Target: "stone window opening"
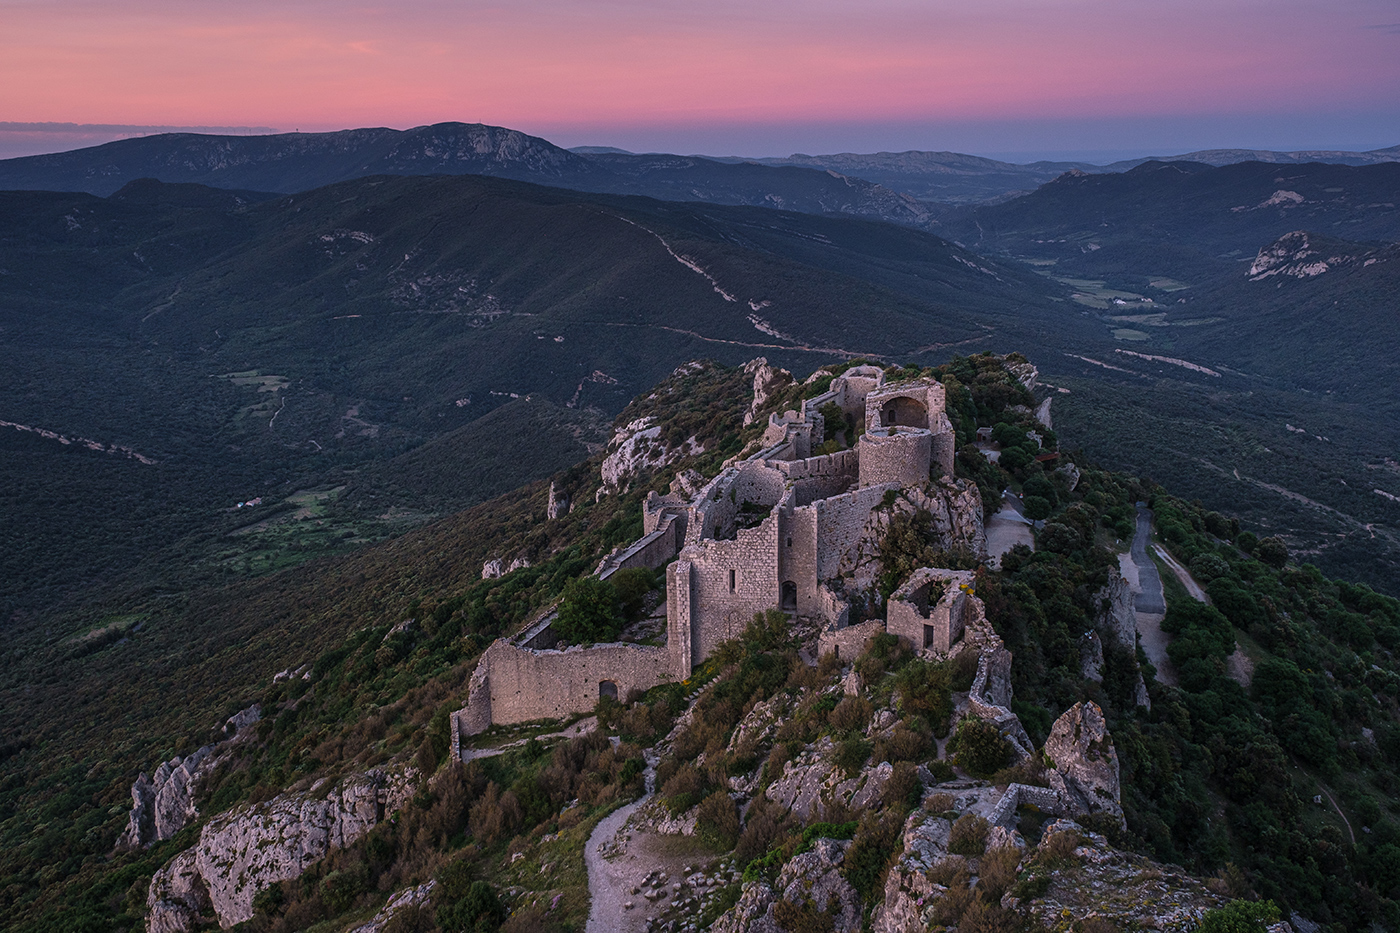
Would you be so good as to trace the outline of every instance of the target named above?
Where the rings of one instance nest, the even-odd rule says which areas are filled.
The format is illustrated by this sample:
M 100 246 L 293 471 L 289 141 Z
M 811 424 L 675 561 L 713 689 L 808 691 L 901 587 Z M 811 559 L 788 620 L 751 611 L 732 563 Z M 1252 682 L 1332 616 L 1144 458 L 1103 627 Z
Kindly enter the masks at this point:
M 880 427 L 904 426 L 923 427 L 928 423 L 928 408 L 916 399 L 902 396 L 888 400 L 880 409 Z
M 793 539 L 790 535 L 786 539 L 786 547 L 791 548 L 793 545 Z
M 599 695 L 600 699 L 606 697 L 614 700 L 618 700 L 618 688 L 614 681 L 604 680 L 599 682 Z
M 736 589 L 737 577 L 737 571 L 734 569 L 730 569 L 728 573 L 728 581 L 729 591 L 733 593 Z
M 791 581 L 786 581 L 781 584 L 780 591 L 780 608 L 784 610 L 796 610 L 797 606 L 797 586 L 795 582 Z

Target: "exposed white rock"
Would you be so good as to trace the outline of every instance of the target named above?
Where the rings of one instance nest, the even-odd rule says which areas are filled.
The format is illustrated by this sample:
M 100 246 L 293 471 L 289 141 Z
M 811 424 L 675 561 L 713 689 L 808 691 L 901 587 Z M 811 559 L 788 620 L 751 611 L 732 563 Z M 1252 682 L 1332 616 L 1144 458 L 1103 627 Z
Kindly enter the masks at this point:
M 223 742 L 203 746 L 185 758 L 176 757 L 160 765 L 152 777 L 142 772 L 132 786 L 133 806 L 126 829 L 117 840 L 118 849 L 131 849 L 170 839 L 198 815 L 196 792 L 198 781 L 217 766 L 224 756 Z M 226 719 L 224 727 L 226 742 L 260 719 L 261 706 L 254 704 Z
M 744 366 L 745 373 L 752 374 L 754 398 L 743 420 L 743 425 L 748 426 L 757 420 L 760 412 L 771 400 L 775 392 L 792 381 L 791 373 L 783 369 L 771 367 L 766 358 L 760 357 L 751 361 Z
M 668 447 L 661 435 L 661 426 L 654 423 L 654 419 L 649 416 L 634 421 L 616 430 L 608 446 L 609 452 L 601 466 L 602 490 L 625 490 L 632 479 L 641 471 L 661 467 L 687 456 L 697 455 L 704 452 L 704 447 L 693 437 L 687 439 L 677 447 Z
M 1056 769 L 1048 775 L 1052 786 L 1069 812 L 1078 815 L 1105 814 L 1122 821 L 1119 762 L 1101 710 L 1094 702 L 1081 702 L 1070 708 L 1055 723 L 1043 750 Z
M 786 933 L 776 917 L 778 905 L 781 901 L 831 917 L 835 933 L 853 933 L 861 927 L 861 905 L 859 896 L 839 870 L 849 843 L 820 838 L 810 851 L 794 856 L 784 867 L 775 885 L 760 882 L 746 886 L 737 905 L 720 917 L 711 928 L 716 933 Z
M 220 814 L 206 823 L 195 846 L 179 855 L 154 875 L 148 893 L 148 933 L 182 933 L 194 929 L 194 923 L 210 909 L 224 929 L 253 917 L 252 903 L 257 892 L 279 881 L 295 878 L 330 851 L 350 845 L 413 796 L 417 775 L 415 768 L 399 772 L 369 771 L 346 779 L 328 788 L 323 781 L 305 792 L 280 795 L 270 801 Z
M 547 517 L 551 520 L 557 519 L 569 513 L 570 509 L 569 497 L 558 490 L 556 484 L 552 481 L 550 485 L 547 508 Z
M 351 929 L 346 933 L 382 933 L 398 913 L 408 908 L 428 904 L 436 884 L 432 879 L 415 887 L 408 888 L 393 895 L 381 910 L 368 922 Z

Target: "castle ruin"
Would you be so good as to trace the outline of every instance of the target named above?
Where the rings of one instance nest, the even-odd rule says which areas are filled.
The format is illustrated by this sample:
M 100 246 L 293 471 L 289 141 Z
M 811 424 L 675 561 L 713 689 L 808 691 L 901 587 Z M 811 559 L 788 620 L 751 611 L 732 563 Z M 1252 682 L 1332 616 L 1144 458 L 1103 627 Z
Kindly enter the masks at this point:
M 679 477 L 666 497 L 651 493 L 644 504 L 644 537 L 604 560 L 597 573 L 602 579 L 626 567 L 666 568 L 666 623 L 664 647 L 622 643 L 558 648 L 547 618 L 513 639 L 499 639 L 484 653 L 471 680 L 467 706 L 453 715 L 451 737 L 455 754 L 462 738 L 494 726 L 589 712 L 603 695 L 625 698 L 629 692 L 684 679 L 724 641 L 741 635 L 755 615 L 775 607 L 820 625 L 819 649 L 854 658 L 870 635 L 887 629 L 922 654 L 945 657 L 963 633 L 971 602 L 980 618 L 980 604 L 970 593 L 971 573 L 929 569 L 919 571 L 889 600 L 888 621 L 862 619 L 879 570 L 879 545 L 897 501 L 930 513 L 947 546 L 985 556 L 981 498 L 974 484 L 953 479 L 954 432 L 945 410 L 944 386 L 927 376 L 891 381 L 878 366 L 855 366 L 833 379 L 828 390 L 792 410 L 770 415 L 759 450 L 701 485 L 694 475 Z M 825 440 L 845 434 L 847 449 L 813 456 Z M 839 410 L 843 423 L 825 424 Z

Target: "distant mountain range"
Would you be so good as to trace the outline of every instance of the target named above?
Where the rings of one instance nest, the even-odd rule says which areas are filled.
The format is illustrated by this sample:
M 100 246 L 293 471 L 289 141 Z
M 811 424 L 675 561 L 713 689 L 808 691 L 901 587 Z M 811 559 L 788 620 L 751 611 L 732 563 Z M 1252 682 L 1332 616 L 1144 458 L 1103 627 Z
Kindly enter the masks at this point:
M 1219 166 L 1251 161 L 1281 164 L 1316 162 L 1357 166 L 1400 161 L 1400 146 L 1363 152 L 1314 150 L 1288 152 L 1239 149 L 1204 150 L 1182 154 L 1120 161 L 1106 165 L 1068 161 L 1041 161 L 1021 164 L 947 151 L 878 152 L 870 154 L 842 153 L 816 156 L 799 154 L 779 158 L 705 157 L 714 161 L 823 169 L 871 181 L 923 201 L 960 204 L 1002 200 L 1030 191 L 1070 170 L 1096 174 L 1124 172 L 1149 161 L 1190 162 Z M 605 147 L 581 147 L 571 151 L 592 157 L 630 155 L 624 150 Z
M 1194 284 L 1231 271 L 1238 263 L 1252 261 L 1257 251 L 1284 234 L 1299 229 L 1350 240 L 1400 241 L 1400 162 L 1358 166 L 1316 163 L 1289 165 L 1249 162 L 1213 167 L 1201 163 L 1147 161 L 1125 172 L 1098 174 L 1070 171 L 1026 196 L 997 204 L 966 207 L 946 217 L 942 233 L 981 253 L 1015 257 L 1062 275 L 1101 277 L 1115 275 L 1169 276 Z
M 762 158 L 633 153 L 611 147 L 579 147 L 570 151 L 516 130 L 480 124 L 444 123 L 404 130 L 366 128 L 324 133 L 225 136 L 181 133 L 146 136 L 68 152 L 0 160 L 0 189 L 84 191 L 105 197 L 138 178 L 278 193 L 292 193 L 369 175 L 481 174 L 600 193 L 644 195 L 661 199 L 772 207 L 816 214 L 841 213 L 934 229 L 950 206 L 998 202 L 1025 194 L 1069 171 L 1094 174 L 1121 173 L 1153 159 L 1130 160 L 1109 165 L 1048 161 L 1020 164 L 952 152 L 850 153 Z M 1400 146 L 1368 152 L 1220 150 L 1194 152 L 1159 160 L 1220 166 L 1247 161 L 1289 165 L 1314 161 L 1355 166 L 1400 161 Z
M 816 214 L 842 213 L 916 226 L 932 224 L 931 207 L 872 182 L 814 168 L 771 168 L 749 163 L 733 164 L 693 157 L 617 155 L 582 156 L 516 130 L 479 124 L 446 123 L 400 131 L 381 127 L 325 133 L 252 136 L 165 134 L 122 140 L 91 148 L 0 161 L 0 190 L 81 191 L 106 197 L 138 178 L 150 178 L 169 183 L 191 183 L 275 193 L 295 193 L 370 175 L 487 175 L 599 193 L 644 195 L 660 199 L 774 207 Z

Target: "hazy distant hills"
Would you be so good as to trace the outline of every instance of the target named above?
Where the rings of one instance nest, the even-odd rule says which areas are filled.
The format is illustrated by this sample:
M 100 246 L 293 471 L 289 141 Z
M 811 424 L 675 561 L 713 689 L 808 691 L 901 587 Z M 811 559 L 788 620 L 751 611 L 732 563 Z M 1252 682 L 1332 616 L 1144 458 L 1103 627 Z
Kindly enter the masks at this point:
M 241 136 L 166 134 L 130 139 L 70 152 L 0 161 L 0 189 L 79 191 L 105 196 L 140 178 L 279 193 L 293 193 L 370 175 L 474 174 L 501 177 L 594 192 L 644 195 L 670 200 L 765 206 L 812 213 L 845 213 L 922 227 L 932 222 L 928 206 L 867 180 L 842 177 L 820 169 L 770 168 L 751 163 L 731 164 L 693 157 L 614 155 L 584 157 L 519 131 L 478 124 L 446 123 L 400 131 L 378 127 L 326 133 Z
M 1400 162 L 1358 167 L 1317 163 L 1283 166 L 1251 161 L 1219 167 L 1187 162 L 1148 162 L 1120 174 L 1067 173 L 1030 194 L 1004 203 L 967 208 L 945 220 L 945 234 L 980 252 L 1003 253 L 1053 266 L 1056 273 L 1097 276 L 1119 274 L 1174 277 L 1191 284 L 1228 271 L 1233 264 L 1252 261 L 1258 250 L 1289 231 L 1301 229 L 1351 240 L 1400 240 Z
M 1066 161 L 1043 161 L 1021 164 L 947 151 L 914 151 L 815 155 L 795 154 L 787 157 L 744 160 L 727 156 L 717 161 L 744 161 L 771 166 L 796 166 L 829 170 L 868 180 L 923 201 L 956 204 L 967 204 L 1003 200 L 1028 192 L 1070 170 L 1096 174 L 1124 172 L 1149 161 L 1190 162 L 1219 166 L 1249 161 L 1283 164 L 1318 162 L 1351 165 L 1365 165 L 1400 161 L 1400 146 L 1366 152 L 1319 150 L 1286 152 L 1238 149 L 1206 150 L 1177 155 L 1119 161 L 1108 165 Z M 588 155 L 605 150 L 582 148 L 573 151 Z
M 1294 165 L 1315 162 L 1359 166 L 1400 161 L 1400 145 L 1368 151 L 1324 150 L 1306 150 L 1284 151 L 1245 149 L 1223 149 L 1201 150 L 1170 156 L 1155 156 L 1143 159 L 1121 161 L 1104 166 L 1099 170 L 1123 171 L 1148 161 L 1187 161 L 1219 166 L 1251 161 L 1287 165 Z
M 162 134 L 122 140 L 90 148 L 0 161 L 0 189 L 79 191 L 105 196 L 140 178 L 283 193 L 293 193 L 372 174 L 475 174 L 525 178 L 543 183 L 577 183 L 607 174 L 591 162 L 536 137 L 500 127 L 456 123 L 421 127 L 406 131 L 383 128 L 364 128 L 325 133 L 298 133 L 255 136 L 225 136 L 194 134 Z

